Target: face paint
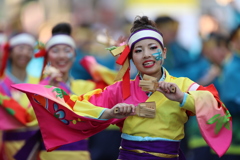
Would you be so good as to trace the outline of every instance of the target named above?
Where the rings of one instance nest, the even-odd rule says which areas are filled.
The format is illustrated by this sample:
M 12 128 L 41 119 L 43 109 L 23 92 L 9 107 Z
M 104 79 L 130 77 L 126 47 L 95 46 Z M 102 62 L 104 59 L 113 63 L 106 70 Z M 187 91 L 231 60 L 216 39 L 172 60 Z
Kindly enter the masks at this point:
M 74 55 L 73 53 L 67 53 L 67 57 L 70 59 L 73 59 Z
M 153 56 L 157 61 L 162 60 L 162 51 L 159 49 L 157 49 L 158 52 L 152 54 Z
M 67 57 L 68 57 L 70 61 L 74 61 L 74 54 L 70 52 L 71 53 L 67 53 Z

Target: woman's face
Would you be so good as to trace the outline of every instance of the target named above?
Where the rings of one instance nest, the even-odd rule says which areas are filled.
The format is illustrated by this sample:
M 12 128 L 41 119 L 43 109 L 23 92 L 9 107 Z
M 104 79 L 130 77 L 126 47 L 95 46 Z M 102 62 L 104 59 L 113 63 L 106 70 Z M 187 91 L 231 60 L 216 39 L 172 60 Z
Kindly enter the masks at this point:
M 69 71 L 73 63 L 73 62 L 75 55 L 75 50 L 71 47 L 68 45 L 63 44 L 59 44 L 50 48 L 50 50 L 48 52 L 48 60 L 51 64 L 51 66 L 52 66 L 59 70 L 60 72 L 65 73 Z
M 32 57 L 33 53 L 33 47 L 29 45 L 25 44 L 21 44 L 14 46 L 11 51 L 10 56 L 11 61 L 12 65 L 14 65 L 20 68 L 26 68 Z
M 222 65 L 224 60 L 229 52 L 226 46 L 222 44 L 223 45 L 218 45 L 215 43 L 214 42 L 211 46 L 205 47 L 205 49 L 203 51 L 204 56 L 205 56 L 213 63 L 220 66 Z
M 156 40 L 150 39 L 145 39 L 136 43 L 133 49 L 132 54 L 132 58 L 135 65 L 139 72 L 143 74 L 152 75 L 157 73 L 161 71 L 161 67 L 165 58 L 166 58 L 166 49 L 163 50 L 160 44 Z

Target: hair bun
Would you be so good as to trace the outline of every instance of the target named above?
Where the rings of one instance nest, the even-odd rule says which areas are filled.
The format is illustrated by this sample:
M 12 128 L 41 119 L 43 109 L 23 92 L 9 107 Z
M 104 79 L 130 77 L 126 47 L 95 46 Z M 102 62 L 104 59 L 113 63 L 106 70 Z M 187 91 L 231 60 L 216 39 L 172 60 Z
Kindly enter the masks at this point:
M 133 27 L 131 29 L 131 33 L 136 31 L 140 29 L 147 28 L 157 30 L 156 27 L 156 25 L 153 21 L 149 20 L 147 16 L 141 16 L 143 17 L 137 16 L 133 24 Z
M 61 23 L 57 24 L 57 25 L 53 27 L 52 31 L 52 35 L 63 34 L 67 35 L 71 35 L 71 29 L 72 31 L 70 24 L 68 23 Z

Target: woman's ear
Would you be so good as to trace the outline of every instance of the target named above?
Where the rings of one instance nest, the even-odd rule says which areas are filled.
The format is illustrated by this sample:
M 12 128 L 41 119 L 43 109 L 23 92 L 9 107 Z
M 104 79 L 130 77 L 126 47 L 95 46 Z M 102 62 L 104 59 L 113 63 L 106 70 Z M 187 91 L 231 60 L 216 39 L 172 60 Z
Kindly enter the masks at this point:
M 167 49 L 168 48 L 164 47 L 163 52 L 163 58 L 166 59 Z

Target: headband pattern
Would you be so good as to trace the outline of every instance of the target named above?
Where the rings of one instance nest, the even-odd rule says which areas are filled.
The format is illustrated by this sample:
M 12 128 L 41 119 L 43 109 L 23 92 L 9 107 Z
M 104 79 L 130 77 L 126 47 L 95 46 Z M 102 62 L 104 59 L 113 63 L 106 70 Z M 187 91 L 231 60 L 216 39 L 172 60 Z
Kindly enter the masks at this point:
M 72 37 L 68 35 L 60 34 L 58 35 L 54 35 L 46 44 L 46 50 L 48 50 L 55 45 L 60 44 L 64 44 L 68 45 L 73 48 L 75 49 L 76 47 L 75 43 Z
M 150 29 L 141 29 L 143 30 L 139 30 L 131 34 L 128 40 L 128 45 L 131 50 L 133 46 L 138 42 L 144 39 L 153 39 L 160 43 L 160 44 L 163 48 L 164 44 L 163 46 L 163 39 L 162 35 L 158 32 L 154 30 Z
M 44 43 L 38 42 L 36 47 L 35 49 L 39 51 L 33 55 L 37 58 L 42 57 L 44 57 L 44 59 L 42 71 L 41 77 L 40 79 L 44 78 L 43 77 L 43 72 L 44 68 L 47 64 L 47 50 L 48 52 L 50 48 L 54 46 L 59 44 L 63 44 L 68 45 L 74 49 L 76 48 L 75 42 L 74 41 L 72 37 L 68 35 L 62 34 L 58 34 L 60 35 L 56 35 L 52 36 L 46 44 L 47 45 L 42 44 Z
M 34 47 L 35 45 L 36 40 L 35 39 L 32 35 L 26 33 L 22 33 L 20 34 L 19 34 L 13 37 L 9 40 L 9 46 L 12 47 L 13 47 L 20 44 L 26 44 L 32 46 L 30 47 Z

